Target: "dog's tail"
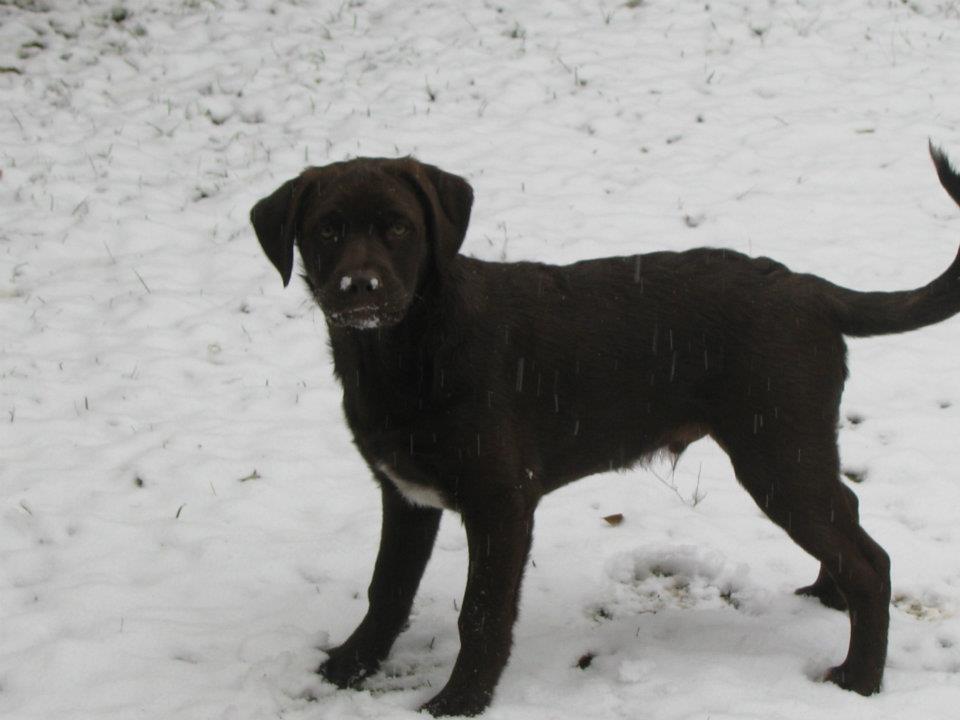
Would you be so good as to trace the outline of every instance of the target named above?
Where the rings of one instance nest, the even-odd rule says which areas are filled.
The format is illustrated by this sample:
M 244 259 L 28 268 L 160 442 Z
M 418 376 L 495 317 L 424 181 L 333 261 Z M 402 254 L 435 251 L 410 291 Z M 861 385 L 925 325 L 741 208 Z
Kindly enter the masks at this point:
M 839 328 L 844 335 L 858 337 L 906 332 L 942 321 L 960 312 L 960 251 L 945 272 L 925 286 L 914 290 L 895 292 L 859 292 L 825 282 L 824 290 L 833 307 Z M 941 184 L 953 200 L 960 206 L 960 174 L 951 165 L 945 154 L 931 143 L 929 149 Z

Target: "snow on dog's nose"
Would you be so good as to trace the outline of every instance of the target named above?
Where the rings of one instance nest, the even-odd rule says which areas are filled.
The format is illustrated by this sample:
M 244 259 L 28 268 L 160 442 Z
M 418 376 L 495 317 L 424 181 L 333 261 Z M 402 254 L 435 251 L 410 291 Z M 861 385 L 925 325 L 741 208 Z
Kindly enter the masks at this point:
M 378 273 L 372 271 L 360 271 L 343 275 L 340 280 L 339 287 L 342 292 L 356 294 L 360 294 L 376 292 L 381 287 L 381 280 Z

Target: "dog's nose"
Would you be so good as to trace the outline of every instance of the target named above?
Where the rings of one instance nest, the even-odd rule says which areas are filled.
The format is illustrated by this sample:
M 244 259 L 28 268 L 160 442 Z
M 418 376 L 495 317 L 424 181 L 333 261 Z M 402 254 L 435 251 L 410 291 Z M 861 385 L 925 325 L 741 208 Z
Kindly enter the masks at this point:
M 352 294 L 362 294 L 373 293 L 379 290 L 382 284 L 379 274 L 374 271 L 358 271 L 353 273 L 342 275 L 339 286 L 342 292 Z

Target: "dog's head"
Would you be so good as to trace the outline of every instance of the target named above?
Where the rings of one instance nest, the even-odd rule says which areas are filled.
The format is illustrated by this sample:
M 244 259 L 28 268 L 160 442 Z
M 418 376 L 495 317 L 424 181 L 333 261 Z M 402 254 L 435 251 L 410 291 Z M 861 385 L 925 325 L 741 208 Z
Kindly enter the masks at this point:
M 473 199 L 472 189 L 464 179 L 411 159 L 359 158 L 322 167 L 311 167 L 258 202 L 251 211 L 251 220 L 262 248 L 287 285 L 292 274 L 295 245 L 300 251 L 306 281 L 331 325 L 359 328 L 383 327 L 399 322 L 431 276 L 442 277 L 444 268 L 458 252 L 465 235 Z

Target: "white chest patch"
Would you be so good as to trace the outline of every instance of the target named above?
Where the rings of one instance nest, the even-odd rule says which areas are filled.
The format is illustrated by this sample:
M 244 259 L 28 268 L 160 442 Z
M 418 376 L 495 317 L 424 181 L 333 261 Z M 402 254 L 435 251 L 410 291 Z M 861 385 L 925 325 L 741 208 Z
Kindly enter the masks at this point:
M 383 462 L 377 463 L 377 469 L 392 482 L 403 497 L 412 505 L 442 509 L 448 508 L 441 494 L 432 488 L 408 481 L 401 477 L 389 466 Z

